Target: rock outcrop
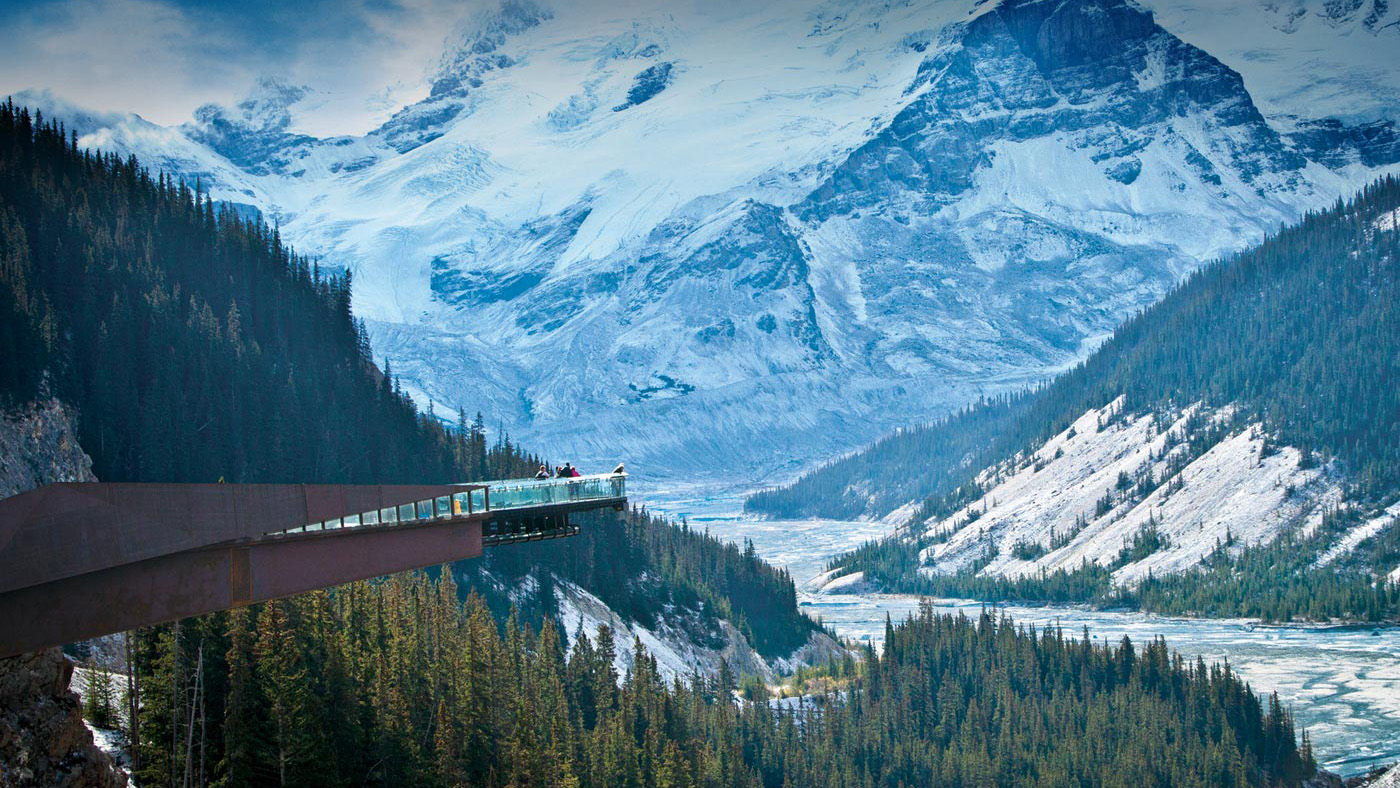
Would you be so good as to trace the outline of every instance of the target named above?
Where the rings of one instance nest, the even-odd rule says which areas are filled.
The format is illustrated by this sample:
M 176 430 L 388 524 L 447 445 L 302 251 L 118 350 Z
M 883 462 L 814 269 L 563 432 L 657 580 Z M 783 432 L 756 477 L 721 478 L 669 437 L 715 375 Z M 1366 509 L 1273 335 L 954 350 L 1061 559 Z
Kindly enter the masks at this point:
M 69 689 L 74 666 L 56 647 L 44 651 L 0 660 L 0 785 L 10 788 L 122 788 L 128 784 L 126 776 L 113 768 L 111 758 L 96 747 L 91 733 L 84 724 L 78 695 Z
M 9 497 L 49 483 L 77 481 L 93 481 L 92 462 L 79 445 L 72 418 L 63 404 L 55 400 L 33 403 L 0 417 L 0 498 Z
M 124 788 L 128 778 L 113 767 L 110 757 L 97 748 L 82 718 L 79 696 L 69 688 L 74 666 L 57 647 L 40 652 L 0 660 L 0 786 L 7 788 Z M 0 497 L 7 497 L 52 482 L 93 480 L 91 460 L 79 446 L 71 416 L 60 402 L 52 401 L 32 404 L 0 418 Z

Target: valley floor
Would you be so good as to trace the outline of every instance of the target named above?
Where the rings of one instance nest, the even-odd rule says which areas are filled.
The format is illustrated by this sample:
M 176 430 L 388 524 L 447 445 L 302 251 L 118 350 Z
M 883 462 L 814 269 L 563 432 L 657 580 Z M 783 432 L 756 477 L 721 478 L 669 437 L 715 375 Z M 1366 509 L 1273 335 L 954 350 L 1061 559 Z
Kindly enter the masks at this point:
M 1126 611 L 1102 611 L 1076 607 L 1026 607 L 997 605 L 1018 622 L 1039 627 L 1060 625 L 1076 636 L 1086 627 L 1096 641 L 1116 642 L 1126 635 L 1139 644 L 1159 635 L 1184 655 L 1228 662 L 1260 692 L 1275 691 L 1294 711 L 1300 728 L 1309 731 L 1321 766 L 1345 776 L 1361 775 L 1374 767 L 1400 760 L 1400 628 L 1300 626 L 1271 627 L 1240 620 L 1180 619 Z M 759 555 L 793 573 L 803 610 L 849 639 L 881 645 L 886 615 L 897 621 L 915 611 L 920 600 L 916 596 L 864 593 L 815 593 L 810 581 L 823 571 L 826 561 L 864 541 L 886 535 L 893 524 L 865 521 L 793 520 L 757 520 L 742 515 L 742 491 L 715 486 L 642 481 L 633 486 L 637 499 L 658 513 L 687 518 L 691 525 L 737 543 L 751 539 Z M 935 600 L 935 607 L 974 614 L 985 604 L 974 600 Z

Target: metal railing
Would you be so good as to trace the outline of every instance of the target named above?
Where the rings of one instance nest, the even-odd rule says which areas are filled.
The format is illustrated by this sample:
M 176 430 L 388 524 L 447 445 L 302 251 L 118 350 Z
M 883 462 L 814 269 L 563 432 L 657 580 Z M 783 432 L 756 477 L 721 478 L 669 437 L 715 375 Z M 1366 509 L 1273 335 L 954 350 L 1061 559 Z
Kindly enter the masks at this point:
M 455 494 L 366 512 L 337 519 L 307 524 L 267 535 L 299 534 L 346 528 L 409 524 L 495 511 L 620 498 L 625 498 L 625 474 L 599 474 L 570 478 L 522 479 L 489 482 Z

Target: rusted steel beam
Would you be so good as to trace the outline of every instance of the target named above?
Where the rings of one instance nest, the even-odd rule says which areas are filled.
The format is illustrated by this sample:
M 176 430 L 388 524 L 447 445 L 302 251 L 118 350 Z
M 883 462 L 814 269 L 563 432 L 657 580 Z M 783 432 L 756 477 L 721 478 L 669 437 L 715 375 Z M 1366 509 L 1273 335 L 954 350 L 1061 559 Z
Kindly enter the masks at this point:
M 63 483 L 0 500 L 0 593 L 212 545 L 259 536 L 307 524 L 482 488 L 478 485 L 129 484 Z
M 429 520 L 414 524 L 356 528 L 265 538 L 165 555 L 0 593 L 0 657 L 231 608 L 402 571 L 481 556 L 483 514 L 445 520 Z
M 427 519 L 276 535 L 291 528 L 484 488 L 480 485 L 391 486 L 88 484 L 57 484 L 0 501 L 0 657 L 406 570 L 481 556 L 484 531 L 497 544 L 577 534 L 578 528 L 567 520 L 571 513 L 606 508 L 625 509 L 627 497 L 574 500 L 492 511 L 460 511 Z

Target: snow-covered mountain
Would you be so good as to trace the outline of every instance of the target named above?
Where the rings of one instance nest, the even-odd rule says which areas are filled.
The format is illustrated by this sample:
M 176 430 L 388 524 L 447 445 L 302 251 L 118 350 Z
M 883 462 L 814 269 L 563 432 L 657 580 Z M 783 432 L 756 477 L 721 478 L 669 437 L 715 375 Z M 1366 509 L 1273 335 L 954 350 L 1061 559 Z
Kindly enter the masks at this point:
M 606 5 L 508 0 L 462 25 L 433 73 L 429 95 L 366 136 L 319 139 L 296 133 L 292 118 L 305 89 L 271 79 L 237 108 L 206 106 L 185 126 L 163 129 L 133 116 L 87 115 L 48 95 L 20 97 L 66 118 L 90 145 L 136 154 L 154 166 L 201 180 L 218 198 L 258 207 L 300 248 L 354 271 L 357 311 L 368 319 L 376 350 L 418 399 L 481 410 L 534 448 L 589 464 L 627 457 L 642 474 L 717 468 L 789 472 L 991 391 L 1032 383 L 1077 360 L 1128 314 L 1155 300 L 1184 273 L 1346 193 L 1400 160 L 1395 121 L 1400 112 L 1400 24 L 1384 0 L 1240 4 L 1218 0 L 1144 7 L 1125 0 L 1059 0 L 717 3 L 634 0 Z

